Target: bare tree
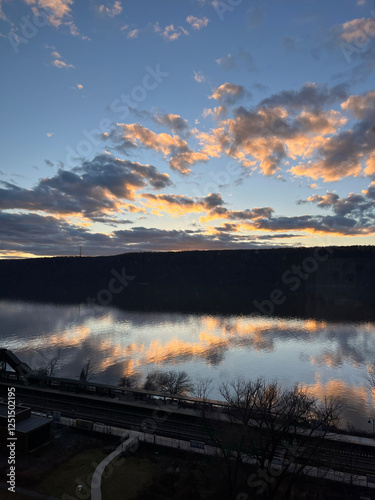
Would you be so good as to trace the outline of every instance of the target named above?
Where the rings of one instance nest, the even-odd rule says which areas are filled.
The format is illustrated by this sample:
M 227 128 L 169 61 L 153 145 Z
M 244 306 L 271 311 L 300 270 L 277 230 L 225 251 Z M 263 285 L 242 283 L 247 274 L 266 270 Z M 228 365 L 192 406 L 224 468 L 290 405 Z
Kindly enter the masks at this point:
M 118 385 L 118 387 L 133 388 L 137 386 L 137 378 L 135 377 L 128 376 L 124 376 L 120 378 Z
M 161 372 L 157 371 L 153 371 L 146 376 L 146 378 L 145 382 L 143 386 L 143 389 L 149 391 L 153 391 L 157 392 L 159 390 L 158 383 L 158 378 Z
M 199 377 L 196 381 L 192 388 L 191 393 L 196 397 L 204 400 L 205 401 L 207 400 L 212 390 L 212 385 L 213 379 L 211 378 L 207 378 Z
M 337 426 L 344 404 L 336 398 L 331 397 L 319 402 L 317 398 L 308 394 L 307 389 L 297 385 L 291 388 L 285 388 L 278 382 L 267 383 L 262 377 L 252 382 L 240 378 L 230 383 L 222 384 L 220 391 L 228 405 L 227 413 L 232 425 L 224 437 L 214 433 L 211 425 L 211 436 L 222 450 L 227 465 L 230 494 L 234 495 L 239 467 L 255 460 L 258 465 L 258 472 L 249 476 L 248 485 L 252 488 L 252 494 L 258 494 L 257 498 L 273 498 L 282 489 L 284 499 L 289 498 L 293 478 L 302 472 L 306 466 L 316 461 L 318 448 L 327 430 Z M 273 466 L 277 463 L 277 471 Z
M 176 394 L 183 395 L 187 394 L 191 391 L 193 386 L 190 378 L 185 371 L 170 371 L 166 372 L 154 371 L 147 375 L 143 388 L 147 390 L 171 394 Z
M 91 359 L 88 359 L 81 371 L 79 378 L 84 381 L 88 381 L 93 378 L 96 374 L 95 373 L 95 366 L 92 362 Z
M 41 375 L 49 377 L 53 377 L 54 375 L 55 370 L 60 362 L 61 354 L 61 348 L 58 348 L 54 357 L 53 357 L 47 362 L 39 366 L 36 371 L 38 375 Z

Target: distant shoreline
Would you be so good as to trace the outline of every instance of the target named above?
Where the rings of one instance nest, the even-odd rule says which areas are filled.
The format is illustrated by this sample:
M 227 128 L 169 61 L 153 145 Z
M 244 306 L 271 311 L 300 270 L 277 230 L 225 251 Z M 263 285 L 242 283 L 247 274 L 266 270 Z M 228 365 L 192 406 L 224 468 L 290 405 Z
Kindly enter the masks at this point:
M 184 313 L 219 314 L 255 314 L 263 316 L 273 316 L 312 317 L 317 319 L 348 320 L 375 320 L 375 246 L 360 247 L 343 247 L 281 248 L 276 249 L 129 253 L 105 257 L 61 257 L 8 260 L 0 260 L 0 299 L 13 299 L 66 304 L 110 305 L 134 311 L 172 311 Z

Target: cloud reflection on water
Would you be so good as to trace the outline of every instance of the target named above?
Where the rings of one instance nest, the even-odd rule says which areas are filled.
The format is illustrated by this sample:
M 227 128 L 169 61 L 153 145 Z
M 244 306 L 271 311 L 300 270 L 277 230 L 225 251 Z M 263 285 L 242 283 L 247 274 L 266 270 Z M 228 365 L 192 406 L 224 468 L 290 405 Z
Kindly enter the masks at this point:
M 212 376 L 217 382 L 240 375 L 250 378 L 263 375 L 267 378 L 279 378 L 285 383 L 290 384 L 299 381 L 309 386 L 312 392 L 320 397 L 329 394 L 345 396 L 351 403 L 350 413 L 363 411 L 364 404 L 368 409 L 374 403 L 366 385 L 366 370 L 375 358 L 375 325 L 371 323 L 345 323 L 310 320 L 262 317 L 193 315 L 189 314 L 127 312 L 112 308 L 90 308 L 86 306 L 67 306 L 0 301 L 1 345 L 14 351 L 23 360 L 31 365 L 37 351 L 52 353 L 59 347 L 63 348 L 60 369 L 55 373 L 59 376 L 78 377 L 84 361 L 91 358 L 98 373 L 96 380 L 115 384 L 122 375 L 144 375 L 154 369 L 184 369 L 196 376 Z

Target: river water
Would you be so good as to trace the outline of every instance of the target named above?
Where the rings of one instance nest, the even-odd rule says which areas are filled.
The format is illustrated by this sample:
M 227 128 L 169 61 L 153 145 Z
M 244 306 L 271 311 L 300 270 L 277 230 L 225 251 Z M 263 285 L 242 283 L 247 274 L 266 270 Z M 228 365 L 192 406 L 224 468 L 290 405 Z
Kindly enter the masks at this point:
M 146 374 L 153 370 L 185 370 L 192 377 L 211 377 L 214 387 L 210 395 L 211 399 L 221 399 L 218 387 L 223 381 L 229 381 L 239 376 L 251 379 L 263 376 L 268 380 L 278 380 L 288 386 L 298 382 L 308 387 L 312 394 L 322 399 L 326 395 L 341 396 L 347 403 L 342 422 L 343 427 L 353 426 L 372 433 L 372 424 L 368 423 L 369 418 L 375 417 L 374 396 L 367 382 L 367 370 L 375 361 L 375 322 L 331 322 L 293 318 L 208 315 L 159 312 L 129 312 L 110 307 L 70 306 L 11 301 L 0 301 L 0 346 L 11 350 L 23 361 L 35 368 L 44 364 L 56 354 L 57 348 L 61 347 L 61 357 L 55 376 L 77 378 L 85 362 L 90 359 L 96 374 L 92 381 L 116 384 L 122 375 L 136 375 L 141 383 Z

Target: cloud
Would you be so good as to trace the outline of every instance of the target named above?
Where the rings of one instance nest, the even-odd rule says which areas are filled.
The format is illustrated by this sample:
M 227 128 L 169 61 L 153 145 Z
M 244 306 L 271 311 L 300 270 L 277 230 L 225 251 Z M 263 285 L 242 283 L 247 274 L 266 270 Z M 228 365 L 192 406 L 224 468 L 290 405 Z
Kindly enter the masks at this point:
M 0 19 L 2 19 L 4 21 L 8 21 L 8 20 L 3 10 L 2 6 L 3 0 L 0 0 Z
M 49 216 L 43 216 L 34 213 L 20 214 L 0 212 L 0 225 L 2 229 L 0 236 L 0 244 L 3 253 L 32 254 L 36 256 L 41 255 L 75 255 L 80 246 L 88 249 L 90 255 L 111 255 L 128 251 L 158 251 L 199 250 L 241 248 L 253 248 L 259 246 L 254 236 L 226 234 L 208 234 L 204 231 L 198 230 L 163 230 L 155 228 L 135 227 L 114 231 L 109 234 L 91 232 L 85 227 L 66 222 L 60 218 Z
M 144 117 L 151 119 L 155 123 L 162 126 L 169 128 L 172 132 L 180 134 L 186 133 L 189 129 L 189 127 L 186 119 L 184 119 L 179 115 L 171 113 L 152 113 L 148 111 L 139 111 L 135 108 L 128 108 L 132 113 L 141 118 Z
M 183 152 L 188 150 L 188 143 L 175 135 L 174 136 L 164 133 L 157 134 L 140 124 L 132 123 L 134 124 L 117 124 L 123 131 L 123 138 L 131 142 L 136 146 L 138 142 L 150 149 L 161 152 L 165 155 L 168 155 L 177 152 Z
M 208 161 L 209 157 L 204 152 L 195 152 L 190 149 L 188 143 L 176 135 L 172 136 L 168 134 L 164 133 L 157 134 L 140 124 L 116 124 L 123 130 L 122 139 L 127 146 L 132 145 L 134 148 L 139 143 L 149 149 L 163 153 L 165 157 L 171 156 L 169 163 L 171 168 L 178 171 L 183 174 L 190 173 L 190 166 L 197 162 L 204 161 Z
M 236 66 L 235 57 L 230 54 L 227 54 L 227 55 L 223 57 L 216 60 L 217 64 L 225 69 L 234 69 Z
M 244 97 L 251 94 L 242 86 L 227 82 L 214 89 L 213 94 L 208 98 L 217 100 L 227 105 L 231 105 L 240 100 Z
M 369 186 L 367 190 L 363 191 L 363 192 L 367 197 L 373 199 L 371 200 L 375 200 L 375 181 L 373 181 Z
M 210 98 L 218 101 L 221 106 L 203 109 L 202 117 L 213 116 L 219 123 L 207 133 L 195 129 L 189 130 L 186 121 L 178 115 L 131 110 L 139 116 L 149 118 L 159 125 L 169 127 L 175 135 L 157 134 L 140 124 L 118 124 L 118 129 L 102 135 L 104 139 L 112 140 L 118 150 L 126 152 L 140 145 L 161 153 L 168 158 L 170 167 L 184 174 L 190 174 L 192 165 L 225 155 L 238 161 L 251 172 L 258 169 L 266 176 L 279 176 L 283 166 L 294 176 L 303 176 L 328 182 L 338 180 L 344 177 L 366 174 L 370 176 L 375 175 L 375 90 L 356 96 L 349 96 L 345 85 L 330 87 L 310 83 L 304 85 L 298 90 L 285 90 L 260 101 L 258 105 L 247 108 L 242 106 L 232 109 L 232 117 L 228 118 L 228 106 L 248 93 L 243 87 L 227 82 L 214 90 Z M 184 138 L 185 133 L 185 138 L 193 136 L 198 140 L 199 146 L 193 149 Z M 341 102 L 341 111 L 330 108 Z
M 206 216 L 202 216 L 200 219 L 201 222 L 206 222 L 211 221 L 217 219 L 227 219 L 237 221 L 245 221 L 261 219 L 266 218 L 270 218 L 274 211 L 271 207 L 261 207 L 263 208 L 256 207 L 252 209 L 247 209 L 240 211 L 228 210 L 226 207 L 219 206 L 212 209 Z
M 26 4 L 32 6 L 33 13 L 36 14 L 42 9 L 47 16 L 49 23 L 56 28 L 60 28 L 62 26 L 66 26 L 71 34 L 74 36 L 80 36 L 83 38 L 88 39 L 88 37 L 81 36 L 77 27 L 72 20 L 71 7 L 73 4 L 73 0 L 24 0 Z
M 51 49 L 52 62 L 53 63 L 51 64 L 60 69 L 71 69 L 75 68 L 75 66 L 71 64 L 66 63 L 63 59 L 61 55 L 58 51 L 56 51 L 55 47 L 51 46 L 46 46 L 47 49 Z M 78 84 L 77 87 L 78 89 Z
M 5 187 L 0 190 L 0 210 L 19 209 L 34 211 L 40 211 L 62 215 L 80 214 L 89 219 L 111 213 L 116 213 L 128 207 L 122 200 L 134 200 L 136 191 L 148 186 L 156 189 L 161 189 L 171 185 L 168 175 L 159 173 L 155 167 L 134 162 L 117 159 L 107 155 L 98 155 L 91 161 L 84 161 L 81 166 L 68 171 L 59 169 L 55 176 L 41 179 L 37 185 L 31 189 L 20 188 L 12 183 L 0 182 Z
M 169 163 L 171 168 L 178 171 L 183 174 L 189 174 L 191 171 L 190 167 L 196 163 L 201 162 L 206 162 L 209 160 L 209 156 L 205 153 L 200 151 L 196 152 L 189 150 L 185 152 L 178 153 L 171 158 Z
M 297 237 L 296 233 L 286 233 L 284 228 L 291 228 L 299 232 L 304 231 L 315 233 L 335 235 L 353 235 L 374 234 L 375 226 L 361 226 L 352 219 L 343 217 L 313 217 L 309 216 L 260 218 L 240 224 L 224 222 L 220 227 L 213 228 L 208 232 L 204 230 L 163 230 L 155 228 L 135 227 L 116 230 L 108 234 L 91 232 L 87 227 L 69 222 L 60 217 L 44 216 L 34 213 L 12 213 L 0 212 L 0 243 L 3 253 L 14 252 L 18 254 L 26 253 L 37 255 L 74 255 L 79 247 L 83 246 L 89 250 L 90 255 L 106 255 L 132 251 L 201 250 L 218 249 L 249 248 L 269 246 L 272 240 Z M 245 234 L 240 229 L 254 229 L 273 233 L 261 235 Z M 99 214 L 98 221 L 117 225 L 117 220 L 106 218 L 102 219 Z M 122 219 L 123 225 L 128 226 L 130 221 Z
M 163 213 L 168 213 L 175 217 L 177 217 L 189 213 L 200 213 L 212 210 L 216 207 L 224 205 L 224 202 L 220 194 L 216 193 L 211 193 L 207 196 L 202 198 L 195 198 L 182 195 L 156 194 L 158 195 L 145 193 L 139 196 L 147 200 L 146 206 L 151 209 L 160 216 Z
M 170 114 L 155 114 L 154 121 L 158 124 L 165 126 L 171 129 L 173 133 L 178 133 L 180 134 L 186 132 L 189 128 L 187 121 L 178 115 L 169 113 Z
M 292 174 L 298 176 L 305 176 L 316 179 L 321 178 L 325 181 L 336 180 L 345 176 L 359 175 L 361 167 L 356 160 L 356 156 L 365 166 L 365 173 L 372 176 L 375 171 L 374 143 L 375 135 L 372 131 L 375 122 L 374 109 L 374 96 L 370 93 L 359 96 L 348 96 L 346 86 L 340 85 L 330 88 L 313 84 L 305 84 L 299 91 L 287 90 L 264 99 L 255 107 L 248 109 L 240 107 L 233 109 L 233 118 L 223 119 L 228 110 L 225 106 L 203 110 L 203 117 L 212 116 L 219 120 L 219 126 L 206 133 L 195 129 L 193 134 L 200 142 L 200 153 L 205 154 L 210 158 L 225 155 L 235 158 L 244 166 L 252 169 L 259 168 L 266 175 L 278 175 L 283 164 L 288 165 L 295 163 L 288 169 Z M 242 94 L 242 87 L 231 84 L 225 84 L 214 91 L 211 97 L 221 100 Z M 350 118 L 350 113 L 357 121 L 352 128 L 340 131 Z M 343 100 L 341 106 L 342 112 L 325 108 Z
M 350 79 L 353 82 L 364 80 L 372 73 L 373 52 L 375 32 L 375 17 L 369 18 L 356 18 L 341 24 L 337 24 L 331 27 L 328 33 L 325 48 L 336 51 L 340 50 L 346 61 L 349 63 L 356 59 L 359 63 L 351 72 Z M 344 75 L 347 79 L 349 75 Z
M 343 236 L 351 236 L 370 235 L 375 234 L 375 227 L 374 223 L 363 223 L 351 217 L 337 216 L 319 216 L 301 215 L 303 216 L 285 217 L 273 217 L 269 219 L 260 219 L 247 225 L 248 229 L 268 231 L 283 231 L 287 230 L 302 231 L 315 234 Z
M 201 18 L 201 19 L 191 15 L 186 18 L 187 23 L 189 23 L 194 30 L 199 30 L 207 26 L 209 21 L 210 20 L 206 17 Z
M 99 12 L 107 14 L 110 17 L 115 17 L 121 14 L 122 10 L 123 10 L 122 6 L 121 1 L 116 0 L 113 5 L 112 7 L 107 7 L 103 4 L 99 6 Z
M 311 203 L 316 204 L 319 208 L 326 209 L 332 209 L 336 215 L 341 216 L 351 215 L 364 223 L 372 223 L 375 219 L 375 206 L 373 188 L 374 186 L 372 182 L 367 190 L 362 191 L 363 194 L 355 193 L 351 193 L 345 198 L 340 198 L 340 196 L 335 193 L 329 192 L 327 191 L 325 195 L 314 195 L 304 200 L 300 200 L 298 204 Z
M 202 71 L 197 71 L 199 72 L 194 71 L 194 80 L 199 83 L 203 83 L 207 81 L 205 76 Z
M 335 132 L 336 128 L 344 123 L 340 113 L 332 111 L 326 112 L 322 111 L 312 112 L 304 111 L 300 114 L 289 116 L 288 112 L 282 107 L 271 108 L 258 106 L 258 108 L 247 110 L 241 107 L 235 109 L 233 118 L 221 123 L 226 126 L 227 131 L 225 138 L 224 150 L 226 154 L 240 160 L 244 166 L 254 167 L 258 164 L 265 175 L 274 175 L 280 168 L 281 162 L 289 157 L 305 156 L 314 152 L 316 148 L 324 141 L 324 135 Z
M 75 68 L 75 66 L 71 64 L 69 64 L 61 60 L 55 59 L 57 60 L 53 60 L 52 63 L 54 66 L 60 69 L 71 69 Z
M 343 84 L 337 85 L 334 87 L 329 87 L 325 85 L 318 85 L 315 83 L 307 83 L 302 86 L 300 90 L 285 90 L 264 99 L 260 102 L 260 107 L 265 106 L 269 107 L 282 106 L 290 110 L 305 108 L 316 110 L 321 109 L 325 106 L 334 104 L 337 102 L 341 102 L 348 97 L 348 92 L 347 85 Z
M 265 9 L 262 7 L 253 7 L 255 8 L 250 8 L 247 12 L 247 25 L 248 29 L 252 29 L 259 26 L 262 22 L 263 19 L 265 15 Z
M 307 175 L 315 179 L 321 177 L 327 180 L 338 180 L 345 176 L 359 176 L 364 166 L 364 172 L 368 175 L 375 175 L 375 136 L 372 132 L 375 121 L 375 91 L 370 91 L 358 96 L 350 96 L 346 101 L 341 104 L 342 110 L 352 112 L 357 121 L 352 128 L 341 132 L 328 139 L 323 144 L 317 151 L 318 160 L 307 163 L 292 168 L 293 173 L 300 175 Z
M 248 52 L 241 49 L 241 50 L 232 55 L 230 53 L 216 60 L 217 64 L 221 67 L 226 70 L 231 70 L 237 68 L 243 68 L 252 71 L 255 69 L 252 55 Z
M 116 231 L 115 235 L 117 239 L 125 244 L 127 248 L 133 251 L 152 251 L 175 250 L 201 250 L 235 248 L 253 248 L 259 245 L 254 240 L 254 236 L 241 235 L 238 237 L 232 234 L 206 234 L 202 231 L 198 230 L 162 230 L 154 228 L 135 227 L 128 231 Z
M 365 43 L 368 39 L 369 36 L 375 36 L 375 22 L 374 18 L 358 18 L 344 23 L 342 26 L 342 32 L 339 37 L 346 42 L 350 43 L 355 42 L 357 45 Z
M 139 33 L 139 29 L 135 29 L 131 30 L 127 35 L 127 38 L 132 39 L 133 39 L 137 38 Z
M 211 115 L 212 116 L 216 119 L 220 120 L 227 115 L 229 109 L 225 106 L 217 106 L 219 107 L 215 107 L 212 109 L 208 108 L 204 108 L 202 114 L 202 115 L 205 119 L 206 117 Z
M 161 28 L 159 22 L 156 22 L 153 27 L 155 32 L 159 34 L 161 36 L 167 41 L 174 41 L 178 39 L 181 35 L 182 34 L 189 35 L 189 34 L 184 28 L 180 26 L 176 27 L 172 24 L 168 25 L 163 28 Z

